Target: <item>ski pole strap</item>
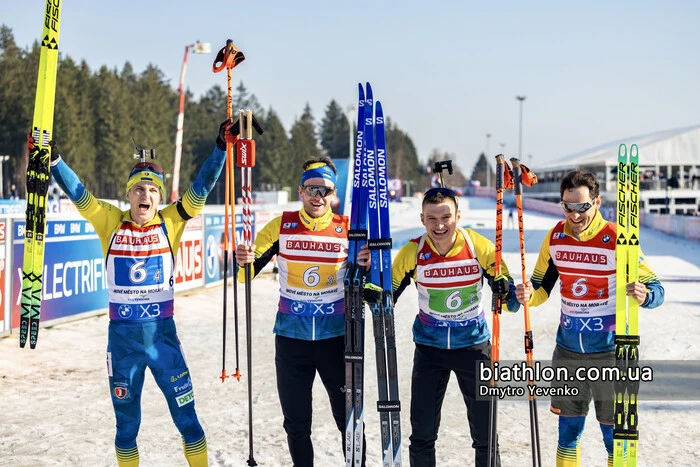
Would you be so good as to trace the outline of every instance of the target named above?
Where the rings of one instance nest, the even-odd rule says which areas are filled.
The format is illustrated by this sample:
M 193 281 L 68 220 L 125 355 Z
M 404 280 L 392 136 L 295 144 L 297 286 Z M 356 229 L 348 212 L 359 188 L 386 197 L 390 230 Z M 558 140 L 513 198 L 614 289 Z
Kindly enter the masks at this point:
M 217 73 L 226 68 L 231 69 L 238 65 L 245 60 L 245 56 L 233 43 L 231 39 L 228 39 L 225 45 L 217 54 L 212 67 L 212 72 Z
M 377 401 L 377 412 L 396 412 L 401 410 L 400 401 L 396 400 L 397 401 L 391 400 L 393 401 Z
M 359 241 L 367 240 L 368 236 L 368 232 L 365 228 L 365 230 L 349 230 L 348 233 L 348 240 L 351 241 L 356 241 L 361 240 Z
M 385 238 L 369 239 L 367 243 L 370 250 L 383 250 L 392 248 L 392 238 L 388 237 L 390 238 Z

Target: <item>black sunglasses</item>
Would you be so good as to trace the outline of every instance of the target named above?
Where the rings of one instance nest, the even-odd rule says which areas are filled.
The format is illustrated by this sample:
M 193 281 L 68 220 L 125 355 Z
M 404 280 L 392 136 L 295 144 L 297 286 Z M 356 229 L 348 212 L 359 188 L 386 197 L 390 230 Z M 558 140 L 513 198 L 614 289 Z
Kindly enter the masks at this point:
M 560 203 L 565 212 L 570 213 L 576 212 L 580 213 L 584 213 L 588 211 L 595 203 L 595 199 L 590 202 L 578 203 L 569 203 L 562 201 Z
M 310 196 L 314 197 L 318 195 L 324 198 L 334 193 L 335 189 L 330 187 L 322 186 L 302 186 L 303 191 L 307 193 Z

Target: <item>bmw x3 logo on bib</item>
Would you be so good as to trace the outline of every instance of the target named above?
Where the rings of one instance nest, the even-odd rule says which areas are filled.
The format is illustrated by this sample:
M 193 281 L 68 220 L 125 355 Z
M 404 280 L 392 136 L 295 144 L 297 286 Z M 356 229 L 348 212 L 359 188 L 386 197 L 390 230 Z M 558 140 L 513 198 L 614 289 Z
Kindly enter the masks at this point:
M 562 323 L 564 329 L 571 329 L 572 327 L 572 320 L 571 318 L 567 316 L 563 316 Z
M 127 318 L 131 317 L 132 313 L 132 309 L 131 306 L 127 305 L 120 305 L 118 309 L 119 316 L 122 318 Z
M 337 233 L 341 233 L 343 232 L 343 228 L 339 226 L 337 226 L 336 225 L 335 230 Z
M 304 303 L 295 302 L 292 306 L 292 312 L 295 314 L 303 314 L 305 310 L 306 307 Z
M 610 241 L 610 237 L 611 236 L 607 235 L 607 234 L 602 237 L 602 242 L 606 244 Z

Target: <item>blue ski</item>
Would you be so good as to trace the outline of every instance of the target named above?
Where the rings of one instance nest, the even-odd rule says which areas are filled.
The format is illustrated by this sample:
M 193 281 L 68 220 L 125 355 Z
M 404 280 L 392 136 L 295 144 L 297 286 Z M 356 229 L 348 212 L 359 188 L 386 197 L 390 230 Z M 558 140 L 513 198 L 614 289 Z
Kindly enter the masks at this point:
M 369 169 L 367 173 L 369 185 L 368 192 L 369 237 L 368 244 L 371 251 L 371 282 L 382 288 L 381 299 L 371 305 L 375 345 L 378 385 L 378 398 L 377 407 L 380 417 L 383 467 L 401 467 L 401 441 L 400 408 L 393 310 L 392 264 L 391 255 L 392 242 L 390 235 L 388 177 L 383 110 L 380 102 L 376 102 L 376 116 L 374 113 L 371 86 L 367 83 L 367 98 L 365 104 L 365 152 Z
M 365 98 L 362 85 L 358 84 L 359 95 L 355 152 L 353 163 L 353 178 L 350 220 L 348 260 L 344 281 L 345 297 L 345 368 L 346 412 L 345 447 L 346 467 L 361 467 L 362 460 L 364 432 L 363 413 L 364 390 L 363 386 L 364 374 L 364 314 L 363 291 L 365 283 L 364 267 L 357 265 L 357 256 L 361 247 L 367 240 L 367 191 L 366 160 L 364 156 L 363 145 L 365 126 L 364 108 Z

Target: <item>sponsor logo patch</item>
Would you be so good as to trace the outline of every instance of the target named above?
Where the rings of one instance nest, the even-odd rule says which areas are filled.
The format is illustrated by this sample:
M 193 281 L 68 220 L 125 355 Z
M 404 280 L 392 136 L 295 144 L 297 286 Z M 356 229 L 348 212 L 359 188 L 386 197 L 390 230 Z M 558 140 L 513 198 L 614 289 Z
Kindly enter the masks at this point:
M 119 387 L 114 387 L 113 393 L 116 398 L 121 400 L 127 397 L 128 391 L 126 387 L 117 386 Z
M 182 406 L 192 402 L 194 401 L 194 398 L 193 391 L 190 391 L 180 396 L 176 396 L 178 407 L 182 407 Z

